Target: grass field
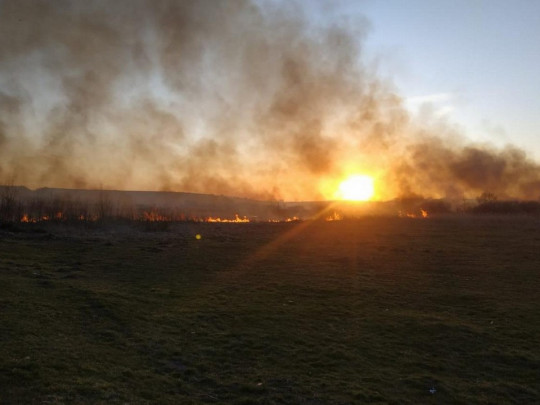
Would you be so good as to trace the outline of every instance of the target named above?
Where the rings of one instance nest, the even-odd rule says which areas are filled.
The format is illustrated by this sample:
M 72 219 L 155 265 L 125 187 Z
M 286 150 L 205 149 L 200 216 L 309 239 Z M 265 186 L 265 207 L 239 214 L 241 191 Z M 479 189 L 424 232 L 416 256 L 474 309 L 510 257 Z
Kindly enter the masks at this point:
M 539 404 L 540 400 L 540 219 L 524 217 L 470 217 L 456 215 L 444 218 L 415 219 L 399 218 L 368 218 L 350 221 L 261 224 L 171 224 L 166 230 L 127 227 L 86 229 L 82 226 L 41 227 L 34 223 L 0 231 L 0 404 L 62 403 L 291 404 Z

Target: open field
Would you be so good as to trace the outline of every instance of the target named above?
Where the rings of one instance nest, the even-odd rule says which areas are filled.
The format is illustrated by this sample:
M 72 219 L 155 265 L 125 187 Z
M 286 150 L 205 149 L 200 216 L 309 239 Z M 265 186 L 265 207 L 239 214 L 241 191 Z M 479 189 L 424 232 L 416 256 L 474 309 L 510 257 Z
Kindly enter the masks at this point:
M 337 404 L 385 403 L 396 404 L 540 404 L 540 219 L 529 217 L 474 217 L 455 215 L 438 219 L 375 218 L 330 222 L 223 224 L 196 223 L 172 224 L 165 229 L 105 228 L 46 224 L 19 224 L 0 231 L 0 404 L 22 403 Z

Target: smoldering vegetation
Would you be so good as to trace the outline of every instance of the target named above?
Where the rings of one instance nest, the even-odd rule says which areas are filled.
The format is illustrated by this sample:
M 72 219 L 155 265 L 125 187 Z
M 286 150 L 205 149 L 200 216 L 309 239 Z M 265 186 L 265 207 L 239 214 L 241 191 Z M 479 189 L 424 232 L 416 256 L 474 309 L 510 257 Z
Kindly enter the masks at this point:
M 183 0 L 128 0 L 83 2 L 71 0 L 1 0 L 0 13 L 0 183 L 15 182 L 32 188 L 49 187 L 161 190 L 233 195 L 258 199 L 315 200 L 331 198 L 324 186 L 353 170 L 373 172 L 381 185 L 380 199 L 419 196 L 430 198 L 473 198 L 485 191 L 507 198 L 540 199 L 540 172 L 538 164 L 514 146 L 503 149 L 473 144 L 447 124 L 416 122 L 409 116 L 393 86 L 378 77 L 377 71 L 366 57 L 362 47 L 371 27 L 365 18 L 339 18 L 327 24 L 309 17 L 303 2 Z
M 454 216 L 474 214 L 521 215 L 540 217 L 540 202 L 528 200 L 499 200 L 496 194 L 485 192 L 473 200 L 426 199 L 417 196 L 381 202 L 355 202 L 339 201 L 305 202 L 263 201 L 217 195 L 186 193 L 97 190 L 53 189 L 45 188 L 33 190 L 18 186 L 0 186 L 0 227 L 12 229 L 14 224 L 28 224 L 29 230 L 46 224 L 65 225 L 80 224 L 94 228 L 108 228 L 120 225 L 143 225 L 145 230 L 154 231 L 167 230 L 170 223 L 200 222 L 221 223 L 328 221 L 354 220 L 367 217 L 399 217 L 425 219 L 443 216 Z
M 318 212 L 324 210 L 328 203 L 287 203 L 280 201 L 260 201 L 223 196 L 187 193 L 92 190 L 46 189 L 30 190 L 24 187 L 8 186 L 0 186 L 0 223 L 90 223 L 103 224 L 118 222 L 135 222 L 156 223 L 179 222 L 269 222 L 288 221 L 311 218 Z

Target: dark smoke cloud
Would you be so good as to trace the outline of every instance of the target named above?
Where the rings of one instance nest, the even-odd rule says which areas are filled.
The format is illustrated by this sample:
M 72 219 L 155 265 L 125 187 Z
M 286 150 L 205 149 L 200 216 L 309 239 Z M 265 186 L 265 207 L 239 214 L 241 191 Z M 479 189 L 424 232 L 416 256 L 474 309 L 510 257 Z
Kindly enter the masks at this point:
M 61 0 L 0 0 L 0 181 L 14 175 L 17 183 L 33 187 L 40 186 L 191 191 L 265 198 L 312 199 L 333 197 L 329 191 L 342 176 L 353 170 L 370 172 L 378 177 L 381 199 L 414 194 L 435 197 L 475 196 L 484 191 L 515 197 L 540 198 L 540 166 L 514 147 L 500 150 L 459 141 L 449 128 L 423 128 L 411 120 L 391 86 L 377 78 L 376 72 L 366 66 L 362 46 L 370 27 L 365 19 L 337 21 L 326 25 L 307 17 L 306 3 L 238 0 L 153 0 L 77 1 Z

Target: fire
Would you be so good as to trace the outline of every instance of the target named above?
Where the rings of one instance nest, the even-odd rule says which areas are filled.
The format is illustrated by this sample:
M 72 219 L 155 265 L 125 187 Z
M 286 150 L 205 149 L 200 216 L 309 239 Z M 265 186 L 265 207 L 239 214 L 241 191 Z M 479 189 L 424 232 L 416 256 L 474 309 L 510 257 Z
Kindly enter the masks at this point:
M 235 213 L 234 218 L 226 218 L 210 216 L 193 216 L 178 212 L 162 211 L 158 209 L 149 209 L 147 210 L 142 210 L 137 213 L 130 213 L 129 216 L 111 216 L 107 219 L 111 221 L 128 218 L 134 221 L 153 222 L 197 222 L 220 223 L 239 223 L 262 222 L 276 223 L 283 222 L 299 222 L 304 220 L 296 216 L 284 218 L 274 218 L 258 220 L 256 217 L 241 216 Z M 90 213 L 67 213 L 60 211 L 55 211 L 50 215 L 37 215 L 30 212 L 21 214 L 18 221 L 22 223 L 59 222 L 73 223 L 77 221 L 82 222 L 93 222 L 101 219 L 98 215 Z M 325 220 L 332 221 L 341 220 L 342 216 L 335 212 Z
M 340 199 L 355 201 L 369 201 L 373 196 L 375 191 L 374 180 L 371 176 L 358 174 L 356 175 L 351 175 L 340 183 L 336 196 Z
M 402 211 L 399 211 L 398 217 L 416 218 L 428 218 L 429 216 L 428 212 L 426 210 L 420 209 L 420 213 L 419 215 L 414 213 Z
M 288 218 L 284 221 L 287 222 L 296 222 L 300 220 L 297 216 L 295 216 L 291 218 Z
M 143 213 L 143 220 L 149 222 L 167 222 L 171 219 L 154 211 L 146 211 L 144 212 Z
M 28 214 L 24 214 L 21 219 L 20 222 L 24 223 L 33 222 L 29 217 Z
M 250 221 L 245 215 L 242 219 L 238 214 L 235 214 L 235 218 L 233 219 L 226 219 L 211 217 L 206 218 L 206 222 L 210 222 L 229 223 L 249 223 Z
M 325 219 L 327 222 L 334 221 L 339 221 L 343 220 L 343 216 L 339 213 L 335 212 L 333 212 L 333 214 L 325 218 Z

